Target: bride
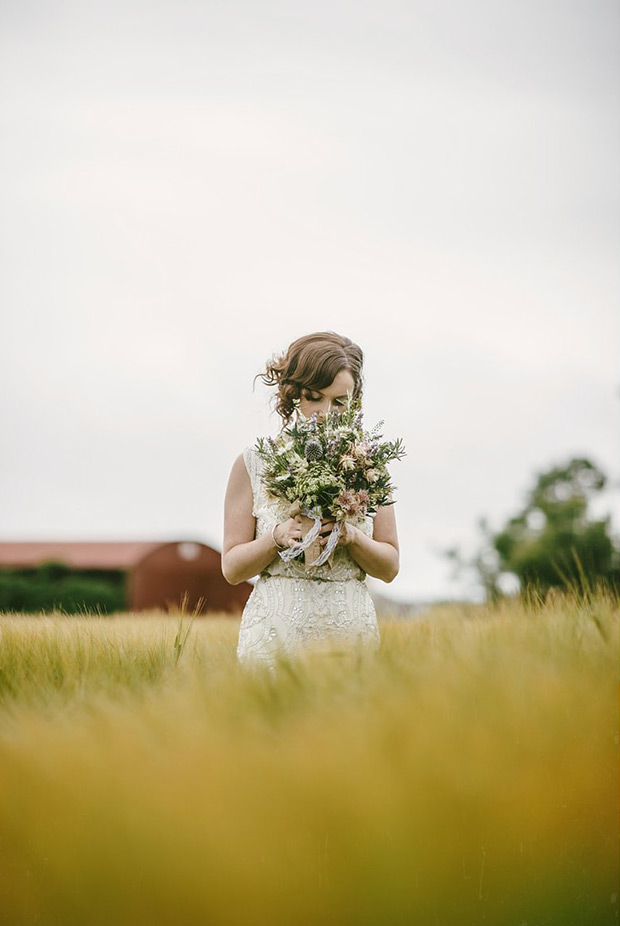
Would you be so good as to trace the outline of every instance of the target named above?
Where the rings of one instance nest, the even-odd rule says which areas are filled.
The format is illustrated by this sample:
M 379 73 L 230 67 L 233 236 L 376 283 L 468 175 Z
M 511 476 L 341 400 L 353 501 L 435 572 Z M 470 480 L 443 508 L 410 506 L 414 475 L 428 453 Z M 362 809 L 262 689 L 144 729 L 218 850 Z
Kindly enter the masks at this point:
M 390 583 L 399 571 L 399 554 L 394 505 L 384 506 L 363 518 L 345 521 L 332 559 L 307 571 L 302 557 L 284 562 L 278 552 L 300 542 L 302 535 L 300 514 L 293 516 L 286 502 L 268 496 L 261 481 L 262 460 L 251 446 L 235 459 L 226 491 L 222 569 L 225 578 L 232 586 L 259 576 L 242 614 L 236 655 L 241 664 L 262 663 L 274 668 L 279 653 L 287 655 L 312 648 L 340 646 L 349 652 L 359 645 L 376 649 L 381 644 L 375 609 L 365 582 L 366 574 Z M 300 336 L 283 355 L 269 362 L 259 377 L 268 385 L 275 386 L 276 409 L 284 428 L 298 416 L 322 418 L 329 409 L 345 406 L 349 397 L 362 398 L 363 351 L 349 339 L 329 331 Z M 323 519 L 320 543 L 324 545 L 335 522 Z

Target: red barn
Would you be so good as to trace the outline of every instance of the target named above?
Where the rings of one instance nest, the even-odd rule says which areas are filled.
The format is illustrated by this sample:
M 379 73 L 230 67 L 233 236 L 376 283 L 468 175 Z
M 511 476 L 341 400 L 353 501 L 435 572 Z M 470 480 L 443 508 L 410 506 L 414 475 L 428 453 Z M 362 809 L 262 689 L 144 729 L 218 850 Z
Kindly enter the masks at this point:
M 240 612 L 253 588 L 248 582 L 233 587 L 227 583 L 222 574 L 220 553 L 203 543 L 191 540 L 169 542 L 146 541 L 122 542 L 0 542 L 0 570 L 20 571 L 35 568 L 47 562 L 61 562 L 77 572 L 109 574 L 116 572 L 125 573 L 125 608 L 130 611 L 153 609 L 171 610 L 181 607 L 192 613 L 223 612 Z

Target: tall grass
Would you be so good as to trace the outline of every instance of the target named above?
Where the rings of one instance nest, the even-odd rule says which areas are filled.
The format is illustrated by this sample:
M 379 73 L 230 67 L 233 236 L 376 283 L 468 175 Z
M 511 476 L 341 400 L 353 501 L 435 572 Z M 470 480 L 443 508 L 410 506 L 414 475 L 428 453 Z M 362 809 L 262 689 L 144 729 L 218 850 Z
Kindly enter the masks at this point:
M 618 921 L 618 602 L 600 593 L 584 601 L 567 594 L 525 605 L 510 601 L 495 607 L 443 607 L 415 620 L 381 619 L 381 650 L 344 656 L 328 650 L 281 661 L 276 672 L 242 670 L 235 659 L 238 621 L 223 616 L 186 623 L 159 615 L 77 618 L 64 615 L 0 617 L 0 915 L 9 924 L 227 924 L 492 924 L 518 926 L 604 926 Z

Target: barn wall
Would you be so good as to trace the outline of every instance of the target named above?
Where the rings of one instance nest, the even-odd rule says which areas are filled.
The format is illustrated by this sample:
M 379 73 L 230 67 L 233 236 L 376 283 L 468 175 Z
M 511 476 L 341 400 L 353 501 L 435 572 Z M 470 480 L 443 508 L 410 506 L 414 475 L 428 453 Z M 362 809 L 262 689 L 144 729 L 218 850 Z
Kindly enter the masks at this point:
M 156 608 L 173 610 L 181 606 L 184 594 L 187 594 L 186 609 L 192 612 L 203 613 L 219 611 L 240 612 L 253 588 L 249 583 L 230 587 L 221 573 L 221 555 L 203 544 L 186 542 L 165 544 L 149 554 L 131 570 L 128 576 L 127 591 L 127 605 L 130 610 L 142 610 Z

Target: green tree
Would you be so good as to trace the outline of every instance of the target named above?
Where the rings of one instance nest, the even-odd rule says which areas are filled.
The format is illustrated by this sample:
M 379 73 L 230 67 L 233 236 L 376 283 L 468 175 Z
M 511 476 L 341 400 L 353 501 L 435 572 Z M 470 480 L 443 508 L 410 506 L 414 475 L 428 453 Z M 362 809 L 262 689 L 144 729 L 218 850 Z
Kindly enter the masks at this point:
M 118 570 L 75 570 L 63 562 L 49 561 L 36 567 L 24 569 L 0 569 L 0 612 L 9 611 L 32 613 L 58 608 L 68 614 L 97 613 L 110 613 L 125 610 L 125 573 Z
M 595 521 L 589 517 L 588 507 L 591 499 L 605 487 L 607 480 L 603 472 L 587 458 L 576 458 L 537 475 L 535 483 L 526 496 L 524 507 L 496 533 L 491 530 L 486 519 L 480 519 L 479 526 L 482 536 L 482 545 L 473 558 L 465 559 L 457 547 L 444 552 L 454 564 L 458 575 L 463 569 L 474 569 L 489 599 L 494 600 L 502 596 L 502 582 L 508 575 L 516 578 L 522 593 L 533 589 L 542 594 L 552 587 L 572 588 L 584 594 L 601 583 L 618 594 L 620 590 L 620 554 L 611 534 L 610 517 Z

